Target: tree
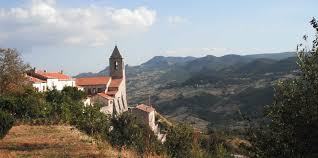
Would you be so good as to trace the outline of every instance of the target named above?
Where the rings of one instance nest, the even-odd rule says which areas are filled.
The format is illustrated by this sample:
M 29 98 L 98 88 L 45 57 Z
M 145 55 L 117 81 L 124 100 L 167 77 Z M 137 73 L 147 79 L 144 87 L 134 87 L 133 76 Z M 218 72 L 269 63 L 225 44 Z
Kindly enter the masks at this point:
M 41 93 L 37 92 L 30 86 L 25 86 L 20 91 L 7 93 L 1 96 L 0 97 L 0 109 L 7 112 L 11 113 L 16 119 L 20 120 L 29 121 L 32 119 L 45 118 L 50 109 L 47 105 Z
M 66 96 L 70 97 L 73 101 L 83 101 L 81 100 L 85 99 L 86 95 L 85 92 L 84 92 L 80 90 L 79 91 L 77 87 L 64 87 L 62 91 L 62 93 Z
M 25 73 L 29 66 L 23 63 L 23 61 L 19 55 L 19 53 L 14 49 L 4 49 L 0 48 L 0 95 L 8 91 L 11 91 L 15 89 L 19 89 L 21 85 L 25 84 Z
M 2 139 L 8 132 L 11 128 L 14 122 L 14 120 L 13 116 L 6 112 L 0 110 L 0 139 Z
M 100 106 L 96 104 L 93 106 L 82 106 L 81 110 L 80 108 L 76 110 L 80 112 L 73 116 L 73 118 L 71 124 L 75 125 L 76 127 L 77 128 L 86 133 L 90 135 L 95 135 L 99 134 L 100 135 L 104 135 L 109 129 L 109 120 L 108 116 L 101 112 L 100 111 Z
M 280 81 L 276 84 L 275 91 L 276 89 L 274 103 L 265 108 L 265 125 L 262 126 L 252 131 L 251 136 L 251 142 L 253 146 L 253 157 L 275 157 L 279 158 L 288 157 L 318 157 L 318 49 L 317 51 L 318 43 L 318 23 L 314 18 L 311 23 L 316 31 L 316 37 L 313 42 L 313 46 L 310 50 L 301 44 L 298 48 L 298 58 L 299 56 L 298 64 L 301 71 L 301 75 L 293 80 Z M 304 36 L 304 40 L 307 40 L 307 36 Z
M 111 120 L 111 123 L 112 129 L 108 135 L 108 138 L 111 144 L 116 147 L 120 150 L 124 147 L 132 148 L 134 149 L 141 155 L 145 153 L 149 153 L 153 152 L 158 149 L 161 149 L 160 143 L 159 143 L 154 134 L 153 131 L 150 130 L 149 126 L 143 123 L 138 119 L 128 112 L 126 112 L 118 116 L 114 116 Z
M 168 133 L 165 144 L 164 145 L 166 146 L 168 155 L 174 158 L 192 157 L 192 153 L 193 133 L 193 129 L 190 127 L 184 124 L 178 124 L 175 126 L 171 127 L 168 131 Z
M 60 122 L 66 123 L 70 123 L 75 124 L 71 122 L 73 122 L 78 118 L 76 117 L 81 117 L 84 111 L 84 106 L 82 102 L 82 100 L 85 96 L 85 94 L 79 90 L 78 90 L 74 87 L 66 87 L 61 91 L 59 91 L 55 89 L 47 91 L 45 94 L 45 98 L 47 102 L 50 106 L 52 110 L 48 117 L 48 118 L 55 123 L 62 123 Z M 86 110 L 90 110 L 88 109 L 86 108 Z

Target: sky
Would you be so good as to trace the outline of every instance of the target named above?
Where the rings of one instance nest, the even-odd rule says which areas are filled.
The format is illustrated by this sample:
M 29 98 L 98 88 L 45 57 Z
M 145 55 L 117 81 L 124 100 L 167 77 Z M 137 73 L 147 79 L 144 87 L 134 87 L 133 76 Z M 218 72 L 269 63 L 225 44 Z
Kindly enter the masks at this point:
M 313 16 L 318 18 L 318 0 L 269 0 L 263 1 L 245 0 L 111 0 L 0 0 L 0 47 L 9 48 L 16 48 L 21 54 L 24 61 L 37 68 L 52 71 L 58 71 L 62 70 L 67 73 L 73 75 L 83 72 L 97 72 L 108 66 L 108 58 L 116 44 L 125 59 L 125 64 L 132 65 L 138 65 L 148 60 L 154 56 L 190 56 L 201 57 L 207 55 L 221 56 L 228 54 L 237 54 L 242 55 L 264 53 L 274 53 L 290 51 L 295 51 L 296 45 L 301 42 L 302 35 L 313 35 L 314 32 L 309 23 Z

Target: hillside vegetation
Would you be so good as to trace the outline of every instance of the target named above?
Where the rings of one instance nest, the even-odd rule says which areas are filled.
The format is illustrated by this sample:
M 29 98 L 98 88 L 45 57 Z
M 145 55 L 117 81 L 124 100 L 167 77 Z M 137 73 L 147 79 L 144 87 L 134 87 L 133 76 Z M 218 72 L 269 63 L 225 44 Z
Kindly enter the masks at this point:
M 177 121 L 185 121 L 196 127 L 203 129 L 212 128 L 217 129 L 230 128 L 234 129 L 241 128 L 245 122 L 242 119 L 241 114 L 250 116 L 256 119 L 262 117 L 263 107 L 269 104 L 273 101 L 274 91 L 273 86 L 278 79 L 285 79 L 294 78 L 298 73 L 297 61 L 296 54 L 291 52 L 286 53 L 266 54 L 260 54 L 244 56 L 231 54 L 220 57 L 216 57 L 211 55 L 199 58 L 189 57 L 165 57 L 161 56 L 155 57 L 140 65 L 132 67 L 126 66 L 127 81 L 128 99 L 130 105 L 135 105 L 139 103 L 148 103 L 150 98 L 151 103 L 155 106 L 158 111 L 167 117 Z M 90 73 L 78 75 L 107 75 L 107 69 L 96 74 Z
M 74 127 L 62 125 L 40 126 L 21 125 L 13 127 L 3 140 L 0 141 L 0 158 L 13 157 L 31 157 L 35 156 L 40 158 L 51 157 L 105 157 L 114 158 L 120 156 L 127 157 L 135 157 L 137 156 L 134 152 L 127 150 L 120 152 L 116 149 L 106 142 L 103 142 L 90 137 L 74 128 Z

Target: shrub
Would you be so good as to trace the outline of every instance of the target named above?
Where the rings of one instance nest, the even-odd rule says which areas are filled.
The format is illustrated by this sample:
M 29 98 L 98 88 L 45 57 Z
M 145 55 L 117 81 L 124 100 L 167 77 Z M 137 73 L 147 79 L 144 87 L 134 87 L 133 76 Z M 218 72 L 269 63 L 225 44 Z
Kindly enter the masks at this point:
M 77 87 L 64 87 L 62 91 L 62 93 L 64 96 L 68 96 L 69 97 L 74 101 L 80 101 L 86 97 L 86 96 L 85 92 L 82 91 L 77 89 Z
M 4 138 L 4 137 L 8 132 L 11 128 L 14 122 L 14 117 L 10 114 L 6 112 L 0 110 L 0 139 Z
M 177 124 L 177 125 L 172 127 L 168 130 L 168 134 L 166 139 L 165 146 L 166 146 L 168 155 L 174 158 L 192 157 L 192 153 L 193 133 L 193 129 L 190 127 L 184 124 Z
M 0 109 L 1 109 L 10 113 L 17 119 L 21 121 L 25 121 L 26 120 L 30 121 L 32 119 L 41 118 L 45 118 L 47 113 L 50 109 L 43 98 L 42 94 L 39 93 L 34 91 L 32 87 L 24 87 L 24 90 L 17 92 L 12 93 L 8 93 L 0 97 Z
M 85 106 L 87 107 L 82 106 L 82 109 L 78 109 L 79 113 L 73 117 L 71 124 L 77 126 L 75 127 L 82 131 L 90 135 L 95 135 L 99 134 L 100 135 L 106 135 L 109 129 L 109 120 L 108 116 L 101 112 L 100 111 L 100 106 L 97 105 L 93 106 Z
M 276 85 L 275 99 L 274 103 L 266 107 L 265 117 L 266 121 L 260 127 L 251 130 L 250 139 L 253 148 L 251 156 L 258 157 L 318 157 L 318 105 L 318 51 L 318 23 L 314 18 L 311 22 L 316 31 L 316 38 L 313 42 L 313 47 L 311 50 L 303 49 L 298 52 L 299 59 L 298 64 L 301 70 L 301 75 L 293 80 L 279 81 Z
M 122 114 L 121 115 L 112 117 L 111 122 L 112 129 L 108 135 L 108 139 L 112 145 L 116 147 L 120 150 L 124 147 L 132 148 L 136 150 L 140 155 L 146 153 L 150 153 L 154 152 L 159 153 L 163 151 L 163 149 L 161 144 L 157 139 L 154 134 L 147 125 L 143 123 L 131 114 L 131 113 L 126 112 Z

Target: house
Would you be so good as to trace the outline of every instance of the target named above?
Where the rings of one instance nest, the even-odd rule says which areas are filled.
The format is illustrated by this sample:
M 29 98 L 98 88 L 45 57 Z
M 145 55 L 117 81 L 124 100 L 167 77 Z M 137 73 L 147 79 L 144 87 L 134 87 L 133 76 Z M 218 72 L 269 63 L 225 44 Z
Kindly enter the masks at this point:
M 26 76 L 28 81 L 29 81 L 36 90 L 40 92 L 45 92 L 45 91 L 54 89 L 61 90 L 65 87 L 69 86 L 74 87 L 75 87 L 75 81 L 69 76 L 65 74 L 61 71 L 62 72 L 50 72 L 39 70 L 34 69 L 29 71 L 28 71 Z
M 85 102 L 93 104 L 99 103 L 102 104 L 101 111 L 106 114 L 119 114 L 128 110 L 126 95 L 126 88 L 125 67 L 124 62 L 122 57 L 119 51 L 116 45 L 109 59 L 109 76 L 88 77 L 84 77 L 76 78 L 76 86 L 86 92 L 88 98 Z
M 145 105 L 146 104 L 141 104 L 139 105 L 138 105 L 134 108 L 132 108 L 132 113 L 139 118 L 140 118 L 140 119 L 144 124 L 148 124 L 151 130 L 154 131 L 156 129 L 155 120 L 155 109 L 153 107 Z
M 161 133 L 159 125 L 160 124 L 156 124 L 155 117 L 155 113 L 156 113 L 155 109 L 151 106 L 149 106 L 144 104 L 140 104 L 135 107 L 136 108 L 131 108 L 131 111 L 133 115 L 143 123 L 149 126 L 149 127 L 154 133 L 157 137 L 158 140 L 163 143 L 166 139 L 166 134 Z

